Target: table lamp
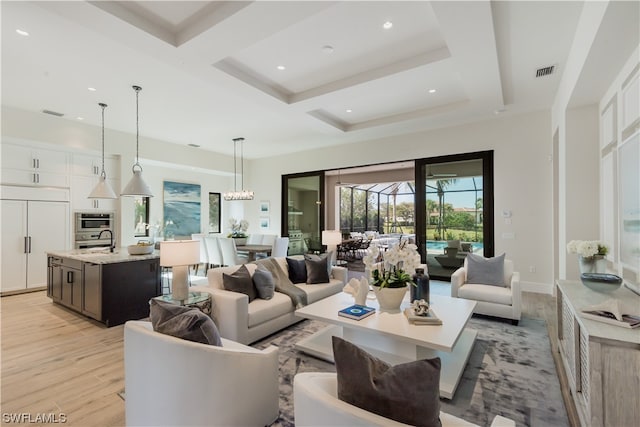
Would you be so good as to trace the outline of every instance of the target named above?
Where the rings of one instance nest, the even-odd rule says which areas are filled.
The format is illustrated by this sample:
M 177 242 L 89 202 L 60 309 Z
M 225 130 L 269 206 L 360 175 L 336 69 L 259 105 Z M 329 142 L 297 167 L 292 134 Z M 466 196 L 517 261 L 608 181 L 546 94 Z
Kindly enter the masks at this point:
M 189 266 L 200 263 L 200 246 L 198 240 L 184 240 L 182 241 L 163 241 L 160 245 L 160 265 L 164 267 L 172 267 L 172 295 L 173 299 L 183 301 L 188 299 L 188 278 Z
M 337 246 L 342 243 L 342 233 L 338 230 L 322 230 L 322 244 L 327 246 L 327 251 L 329 252 L 333 251 L 331 257 L 331 265 L 335 265 L 336 258 Z

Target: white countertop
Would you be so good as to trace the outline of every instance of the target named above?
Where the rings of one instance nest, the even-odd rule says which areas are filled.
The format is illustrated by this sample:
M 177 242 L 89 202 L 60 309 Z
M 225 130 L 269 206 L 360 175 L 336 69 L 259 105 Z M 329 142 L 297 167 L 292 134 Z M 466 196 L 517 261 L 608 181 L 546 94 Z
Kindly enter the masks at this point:
M 106 264 L 136 261 L 159 258 L 160 256 L 157 250 L 150 254 L 142 255 L 130 255 L 125 247 L 114 248 L 114 252 L 112 253 L 107 249 L 98 251 L 83 249 L 79 249 L 64 251 L 53 251 L 47 252 L 49 256 L 54 256 L 72 259 L 97 264 Z

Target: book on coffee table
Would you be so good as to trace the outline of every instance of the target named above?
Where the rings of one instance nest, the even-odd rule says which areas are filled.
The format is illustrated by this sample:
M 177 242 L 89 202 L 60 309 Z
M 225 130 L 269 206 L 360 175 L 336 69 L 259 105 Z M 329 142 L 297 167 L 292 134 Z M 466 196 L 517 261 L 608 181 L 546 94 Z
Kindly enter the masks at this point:
M 356 320 L 360 320 L 371 315 L 375 312 L 375 308 L 365 306 L 356 304 L 341 310 L 338 313 L 339 316 L 345 317 Z
M 408 320 L 411 324 L 420 325 L 442 325 L 442 320 L 437 317 L 431 308 L 426 315 L 416 315 L 414 309 L 410 307 L 404 310 L 404 313 Z

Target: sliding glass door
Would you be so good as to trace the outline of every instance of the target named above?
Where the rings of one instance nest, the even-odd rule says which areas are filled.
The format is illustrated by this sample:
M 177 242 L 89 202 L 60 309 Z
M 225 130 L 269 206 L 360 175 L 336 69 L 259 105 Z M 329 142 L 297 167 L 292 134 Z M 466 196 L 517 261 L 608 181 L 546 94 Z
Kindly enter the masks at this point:
M 287 175 L 282 175 L 282 211 L 281 225 L 282 235 L 289 237 L 288 255 L 304 254 L 311 251 L 316 252 L 321 251 L 321 232 L 324 227 L 324 171 Z
M 423 263 L 427 263 L 430 276 L 448 280 L 453 272 L 463 264 L 465 256 L 469 253 L 476 253 L 487 257 L 494 255 L 493 224 L 493 151 L 487 151 L 416 160 L 416 213 L 416 239 Z

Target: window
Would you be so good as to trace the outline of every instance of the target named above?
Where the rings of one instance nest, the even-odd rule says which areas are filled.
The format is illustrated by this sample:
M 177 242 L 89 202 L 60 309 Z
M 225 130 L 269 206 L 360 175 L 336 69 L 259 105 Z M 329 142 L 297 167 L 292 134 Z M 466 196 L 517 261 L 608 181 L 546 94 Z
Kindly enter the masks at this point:
M 134 211 L 135 215 L 134 222 L 135 226 L 134 237 L 149 237 L 149 197 L 137 197 L 134 199 L 135 205 Z
M 209 233 L 221 233 L 221 193 L 215 193 L 209 192 Z

